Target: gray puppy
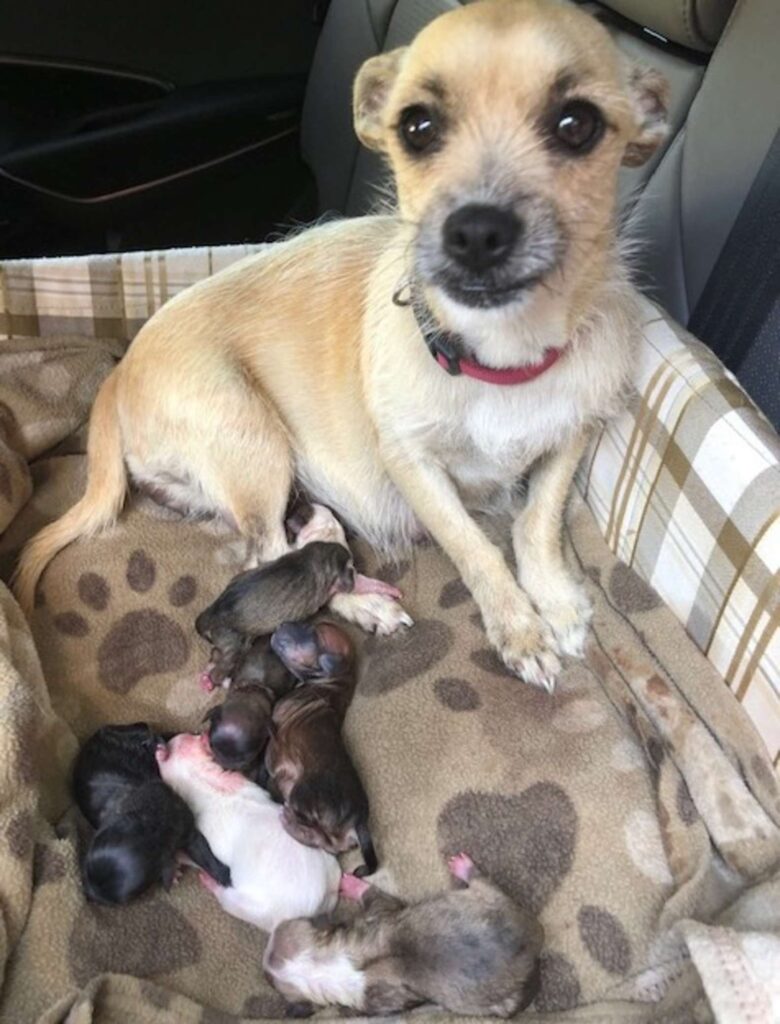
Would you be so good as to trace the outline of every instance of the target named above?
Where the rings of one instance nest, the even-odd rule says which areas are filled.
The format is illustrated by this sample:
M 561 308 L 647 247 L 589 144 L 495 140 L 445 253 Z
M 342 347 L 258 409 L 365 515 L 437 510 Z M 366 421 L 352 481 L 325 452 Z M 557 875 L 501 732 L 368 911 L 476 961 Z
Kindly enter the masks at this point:
M 212 684 L 220 685 L 233 670 L 239 657 L 255 638 L 272 634 L 283 622 L 306 619 L 317 611 L 336 593 L 352 592 L 356 576 L 351 554 L 341 543 L 313 542 L 262 567 L 246 571 L 236 576 L 214 602 L 199 615 L 195 623 L 196 631 L 212 645 L 212 664 L 207 671 Z
M 351 874 L 342 876 L 341 896 L 358 901 L 363 912 L 349 923 L 336 923 L 331 919 L 296 919 L 277 926 L 266 948 L 263 965 L 267 979 L 291 1002 L 290 1013 L 299 1016 L 313 1011 L 312 1004 L 346 1006 L 368 1016 L 398 1013 L 429 1002 L 456 1014 L 509 1017 L 530 1004 L 539 985 L 539 955 L 544 937 L 541 924 L 477 871 L 467 854 L 459 854 L 448 861 L 455 889 L 410 907 Z

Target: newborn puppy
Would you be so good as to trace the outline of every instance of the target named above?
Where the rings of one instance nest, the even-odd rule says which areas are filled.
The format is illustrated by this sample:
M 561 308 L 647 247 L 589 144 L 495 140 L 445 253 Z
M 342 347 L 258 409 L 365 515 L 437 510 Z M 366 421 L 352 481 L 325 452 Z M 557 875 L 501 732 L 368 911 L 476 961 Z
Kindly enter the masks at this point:
M 241 659 L 224 702 L 210 710 L 205 717 L 209 724 L 207 729 L 212 755 L 219 765 L 226 770 L 245 772 L 253 778 L 262 767 L 262 755 L 269 737 L 272 709 L 275 702 L 293 687 L 295 680 L 271 650 L 270 638 L 262 637 L 255 641 Z
M 291 835 L 302 843 L 338 853 L 359 845 L 365 862 L 365 872 L 372 873 L 377 869 L 377 859 L 368 828 L 369 810 L 368 798 L 344 744 L 340 730 L 355 687 L 354 649 L 347 635 L 333 624 L 286 623 L 273 634 L 271 645 L 289 671 L 303 682 L 275 705 L 272 718 L 272 734 L 266 749 L 265 762 L 269 791 L 284 801 L 283 825 Z
M 266 947 L 263 964 L 267 979 L 301 1012 L 301 1000 L 321 1005 L 336 1004 L 353 1008 L 361 1013 L 381 1015 L 402 1012 L 428 1002 L 456 1014 L 509 1017 L 529 1005 L 538 988 L 538 959 L 543 940 L 542 925 L 478 872 L 467 854 L 460 854 L 447 862 L 457 888 L 411 907 L 350 875 L 342 876 L 341 895 L 359 902 L 363 913 L 347 925 L 303 920 L 288 921 L 275 931 Z
M 389 583 L 357 573 L 353 591 L 334 593 L 329 602 L 330 609 L 346 620 L 356 624 L 365 631 L 385 635 L 391 634 L 400 628 L 413 626 L 413 621 L 400 603 L 402 595 L 400 590 Z M 333 513 L 326 506 L 300 501 L 293 507 L 285 525 L 288 538 L 298 549 L 315 541 L 328 541 L 348 547 L 344 529 Z
M 122 904 L 139 895 L 155 882 L 160 880 L 168 889 L 175 878 L 177 853 L 181 852 L 223 884 L 229 884 L 230 872 L 214 855 L 204 837 L 197 831 L 192 813 L 183 800 L 161 781 L 155 757 L 155 748 L 160 739 L 144 722 L 126 726 L 107 726 L 100 729 L 88 740 L 77 757 L 73 781 L 75 799 L 84 816 L 97 831 L 88 848 L 83 867 L 83 883 L 88 898 L 101 903 Z
M 79 808 L 93 828 L 98 828 L 107 806 L 119 796 L 135 789 L 142 784 L 160 778 L 155 757 L 155 750 L 160 738 L 145 722 L 123 725 L 107 725 L 97 730 L 82 746 L 75 761 L 72 780 L 74 797 Z
M 355 574 L 350 551 L 340 544 L 324 542 L 313 542 L 263 567 L 246 571 L 235 577 L 217 599 L 197 617 L 195 625 L 197 632 L 213 645 L 212 657 L 216 676 L 222 678 L 230 675 L 235 663 L 253 638 L 270 634 L 285 621 L 307 618 L 320 609 L 334 593 L 351 591 L 354 586 Z
M 202 873 L 201 880 L 228 913 L 270 932 L 280 921 L 299 916 L 311 916 L 332 911 L 337 899 L 340 869 L 334 856 L 299 844 L 282 828 L 279 810 L 265 791 L 239 773 L 223 771 L 211 757 L 206 736 L 181 734 L 157 748 L 157 757 L 162 777 L 192 808 L 199 828 L 209 841 L 218 857 L 230 867 L 232 883 L 228 888 Z

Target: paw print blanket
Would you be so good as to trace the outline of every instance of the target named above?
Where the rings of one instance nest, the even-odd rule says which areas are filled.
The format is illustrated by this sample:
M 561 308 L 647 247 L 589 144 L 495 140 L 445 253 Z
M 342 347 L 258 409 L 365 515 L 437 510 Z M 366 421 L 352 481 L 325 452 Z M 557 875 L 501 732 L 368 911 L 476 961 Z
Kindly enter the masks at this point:
M 596 611 L 585 659 L 569 662 L 552 697 L 510 678 L 487 645 L 476 608 L 445 557 L 430 545 L 399 564 L 379 565 L 367 549 L 358 551 L 363 569 L 399 585 L 416 626 L 389 638 L 357 637 L 361 680 L 346 722 L 347 740 L 371 798 L 373 830 L 382 866 L 377 883 L 411 901 L 447 885 L 444 857 L 466 849 L 485 872 L 541 917 L 546 933 L 540 989 L 527 1018 L 555 1022 L 767 1022 L 778 1019 L 780 964 L 780 789 L 764 748 L 735 698 L 651 589 L 610 554 L 584 504 L 574 498 L 567 527 L 568 558 L 586 583 Z M 88 905 L 81 894 L 78 868 L 86 831 L 69 798 L 68 776 L 78 744 L 102 723 L 147 720 L 167 730 L 196 729 L 213 700 L 196 682 L 208 652 L 195 635 L 193 620 L 240 567 L 240 550 L 229 530 L 213 522 L 191 523 L 135 495 L 115 530 L 62 551 L 46 572 L 32 619 L 26 622 L 6 585 L 0 585 L 0 1017 L 7 1024 L 230 1024 L 283 1018 L 284 1006 L 260 972 L 264 934 L 226 915 L 192 875 L 168 892 L 158 889 L 122 910 Z M 103 264 L 94 265 L 92 291 L 99 310 L 86 324 L 16 302 L 8 336 L 0 345 L 0 571 L 7 582 L 22 542 L 76 500 L 85 484 L 84 428 L 96 389 L 154 303 L 140 300 L 152 277 L 126 281 L 120 310 Z M 2 301 L 21 283 L 7 270 Z

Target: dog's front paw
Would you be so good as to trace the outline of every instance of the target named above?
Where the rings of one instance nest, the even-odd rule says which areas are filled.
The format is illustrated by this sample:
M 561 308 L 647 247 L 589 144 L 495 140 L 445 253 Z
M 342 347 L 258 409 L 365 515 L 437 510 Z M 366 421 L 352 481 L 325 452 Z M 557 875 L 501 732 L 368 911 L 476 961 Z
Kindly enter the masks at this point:
M 540 608 L 542 616 L 553 631 L 561 654 L 579 658 L 583 656 L 590 622 L 593 612 L 590 600 L 583 589 L 574 586 L 568 599 L 562 602 Z
M 346 620 L 354 623 L 367 632 L 379 635 L 389 635 L 404 627 L 410 627 L 414 622 L 398 601 L 386 593 L 352 593 L 335 594 L 328 603 L 332 610 Z
M 507 668 L 526 682 L 552 693 L 561 667 L 555 652 L 555 639 L 550 629 L 536 613 L 522 601 L 519 594 L 517 601 L 519 605 L 514 614 L 506 615 L 498 619 L 488 620 L 488 636 Z
M 552 693 L 561 670 L 561 664 L 553 649 L 552 637 L 543 634 L 541 638 L 530 636 L 527 633 L 500 648 L 499 652 L 506 666 L 523 681 Z

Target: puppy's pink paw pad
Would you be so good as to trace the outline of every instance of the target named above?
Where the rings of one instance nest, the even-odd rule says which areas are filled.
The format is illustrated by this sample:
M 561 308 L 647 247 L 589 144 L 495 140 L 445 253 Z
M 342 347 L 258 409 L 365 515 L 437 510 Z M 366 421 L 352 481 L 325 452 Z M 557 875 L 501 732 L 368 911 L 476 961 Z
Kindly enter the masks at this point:
M 449 858 L 447 862 L 449 870 L 454 877 L 466 883 L 469 881 L 474 869 L 474 864 L 468 854 L 462 852 Z
M 222 888 L 214 878 L 205 871 L 200 871 L 198 877 L 202 886 L 212 893 L 217 893 Z
M 202 690 L 209 693 L 215 689 L 215 685 L 209 670 L 205 670 L 199 674 L 199 684 Z
M 351 874 L 344 874 L 341 879 L 339 889 L 339 893 L 343 898 L 354 901 L 359 901 L 369 888 L 369 884 L 356 876 Z

